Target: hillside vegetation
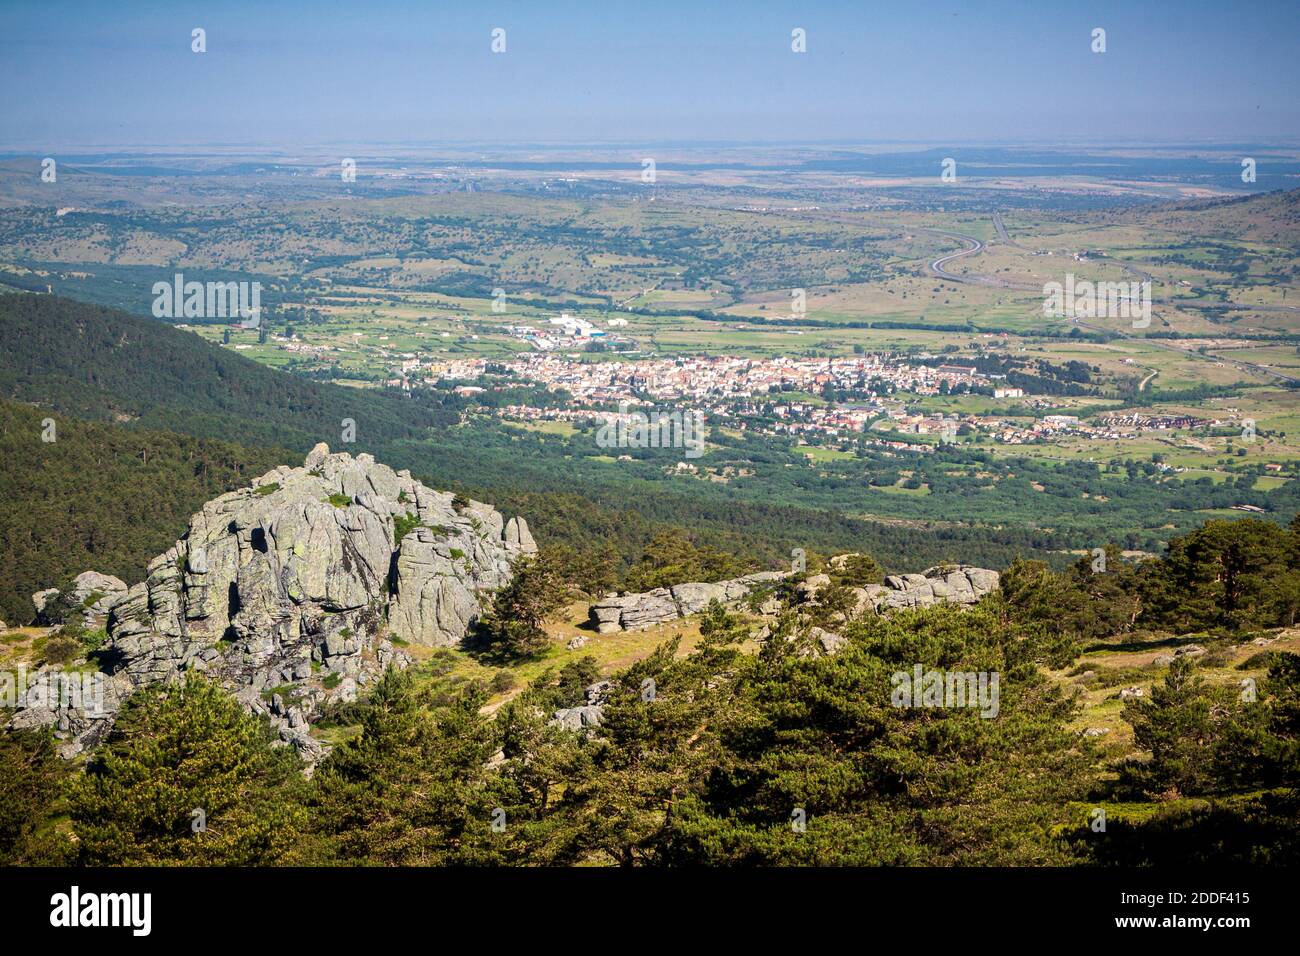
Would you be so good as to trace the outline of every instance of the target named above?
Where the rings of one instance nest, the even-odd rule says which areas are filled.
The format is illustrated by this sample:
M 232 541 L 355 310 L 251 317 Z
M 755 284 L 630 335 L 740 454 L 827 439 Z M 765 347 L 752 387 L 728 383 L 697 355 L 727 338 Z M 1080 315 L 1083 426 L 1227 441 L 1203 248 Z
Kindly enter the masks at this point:
M 259 365 L 185 332 L 148 319 L 52 296 L 0 295 L 0 398 L 6 398 L 5 468 L 15 493 L 4 501 L 5 556 L 15 573 L 0 576 L 0 604 L 12 624 L 30 618 L 30 594 L 90 568 L 135 580 L 151 558 L 169 544 L 201 502 L 301 453 L 321 439 L 337 447 L 345 418 L 356 422 L 355 451 L 366 451 L 438 488 L 458 490 L 527 516 L 543 540 L 569 545 L 588 563 L 613 561 L 618 577 L 630 569 L 656 533 L 671 529 L 762 566 L 786 566 L 793 548 L 829 553 L 857 549 L 874 552 L 893 569 L 917 570 L 947 559 L 1002 566 L 1019 554 L 1037 554 L 1050 538 L 1021 528 L 928 527 L 863 520 L 834 509 L 824 490 L 818 502 L 797 484 L 749 501 L 721 486 L 665 481 L 657 463 L 639 471 L 574 461 L 567 442 L 538 435 L 527 437 L 479 417 L 460 427 L 464 408 L 439 391 L 420 397 L 317 383 Z M 58 444 L 42 444 L 40 422 L 52 412 L 58 421 Z M 136 457 L 138 472 L 122 472 L 110 464 Z M 63 520 L 46 514 L 62 508 Z M 126 506 L 105 506 L 121 497 Z
M 0 398 L 0 558 L 0 618 L 14 625 L 29 622 L 34 612 L 30 594 L 49 587 L 64 587 L 69 577 L 90 568 L 131 581 L 142 580 L 147 562 L 174 542 L 193 512 L 209 499 L 246 482 L 284 460 L 284 450 L 257 448 L 151 429 L 130 429 L 54 415 L 54 442 L 42 441 L 49 413 Z
M 528 674 L 526 687 L 502 695 L 503 680 L 466 676 L 459 651 L 437 650 L 408 671 L 390 670 L 361 701 L 336 708 L 318 731 L 336 746 L 308 781 L 295 774 L 287 750 L 272 748 L 264 727 L 203 678 L 139 690 L 84 776 L 59 765 L 40 736 L 11 737 L 0 750 L 0 781 L 21 766 L 42 784 L 10 807 L 0 835 L 0 858 L 10 861 L 127 865 L 974 865 L 1293 864 L 1300 860 L 1295 789 L 1300 778 L 1300 666 L 1295 633 L 1271 629 L 1295 611 L 1270 596 L 1297 573 L 1296 534 L 1261 522 L 1213 523 L 1180 543 L 1171 559 L 1094 573 L 1086 562 L 1062 575 L 1028 564 L 1008 570 L 1009 585 L 971 610 L 948 605 L 837 620 L 845 642 L 833 653 L 822 652 L 807 624 L 835 621 L 833 586 L 810 600 L 795 588 L 777 590 L 781 607 L 759 635 L 752 614 L 713 605 L 689 625 L 689 650 L 677 636 L 643 648 L 632 663 L 602 668 L 586 654 Z M 996 712 L 898 701 L 898 677 L 916 669 L 999 675 Z M 576 706 L 601 675 L 608 679 L 599 727 L 574 733 L 548 719 L 556 709 Z M 207 831 L 193 835 L 186 828 L 191 806 L 207 807 Z M 220 769 L 216 774 L 188 774 L 191 762 Z M 1185 611 L 1160 598 L 1188 594 Z

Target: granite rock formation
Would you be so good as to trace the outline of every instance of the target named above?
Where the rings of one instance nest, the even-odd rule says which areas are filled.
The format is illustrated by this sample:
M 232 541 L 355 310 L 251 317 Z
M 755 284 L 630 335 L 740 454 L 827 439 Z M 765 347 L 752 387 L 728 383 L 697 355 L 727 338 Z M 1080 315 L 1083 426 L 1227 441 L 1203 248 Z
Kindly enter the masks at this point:
M 307 729 L 327 701 L 350 697 L 391 663 L 403 667 L 408 660 L 401 643 L 446 647 L 459 642 L 480 613 L 480 600 L 509 580 L 514 560 L 537 549 L 523 517 L 507 520 L 491 506 L 427 488 L 405 471 L 396 472 L 365 454 L 333 453 L 320 443 L 299 467 L 280 466 L 241 489 L 213 499 L 192 517 L 183 537 L 149 564 L 146 579 L 129 587 L 113 579 L 78 577 L 81 602 L 103 591 L 109 640 L 106 650 L 111 709 L 133 689 L 192 670 L 206 673 L 230 688 L 249 711 L 267 714 L 284 739 L 312 757 L 320 750 Z M 69 738 L 80 741 L 104 723 L 66 710 L 43 718 L 67 729 Z M 45 607 L 61 596 L 46 594 Z M 44 719 L 28 713 L 25 722 Z

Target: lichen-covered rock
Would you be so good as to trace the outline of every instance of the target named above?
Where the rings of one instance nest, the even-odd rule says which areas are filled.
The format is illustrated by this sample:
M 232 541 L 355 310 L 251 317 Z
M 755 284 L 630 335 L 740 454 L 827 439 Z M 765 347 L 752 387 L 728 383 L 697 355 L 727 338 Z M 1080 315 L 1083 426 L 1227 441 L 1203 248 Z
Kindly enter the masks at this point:
M 61 593 L 58 588 L 49 588 L 33 593 L 31 596 L 37 620 L 39 621 L 47 606 L 55 598 Z
M 997 572 L 979 568 L 960 566 L 947 568 L 937 567 L 931 568 L 920 574 L 891 575 L 886 577 L 884 586 L 871 585 L 861 590 L 860 607 L 869 601 L 880 612 L 902 608 L 927 607 L 937 603 L 974 604 L 985 595 L 998 588 L 1000 578 Z
M 669 621 L 674 620 L 681 616 L 681 610 L 673 599 L 672 592 L 666 588 L 658 588 L 640 595 L 639 600 L 623 610 L 621 621 L 623 628 L 627 630 L 642 630 Z
M 29 676 L 24 671 L 18 674 L 18 686 L 12 688 L 17 709 L 8 726 L 14 729 L 51 728 L 60 741 L 59 752 L 70 759 L 103 740 L 111 728 L 113 717 L 134 688 L 130 680 L 123 675 L 66 671 L 55 668 L 44 668 Z M 13 675 L 6 675 L 6 681 L 13 681 Z
M 397 563 L 399 591 L 390 608 L 390 624 L 395 636 L 414 643 L 442 646 L 456 643 L 479 613 L 479 605 L 472 584 L 468 581 L 463 561 L 448 553 L 453 549 L 426 529 L 421 528 L 403 540 Z
M 603 709 L 612 689 L 612 683 L 607 680 L 602 680 L 586 687 L 584 691 L 585 703 L 579 706 L 561 709 L 554 712 L 551 722 L 563 728 L 576 731 L 601 725 L 603 715 Z
M 305 634 L 321 636 L 335 630 L 324 619 L 334 615 L 356 626 L 368 615 L 371 626 L 388 620 L 395 635 L 413 643 L 440 645 L 458 642 L 477 613 L 479 595 L 508 581 L 513 559 L 536 548 L 523 518 L 512 518 L 508 535 L 502 515 L 477 501 L 456 509 L 452 494 L 436 492 L 365 455 L 333 454 L 318 444 L 301 468 L 278 467 L 243 489 L 210 501 L 192 518 L 187 535 L 151 563 L 143 594 L 132 587 L 114 610 L 109 629 L 115 644 L 145 634 L 170 644 L 234 642 L 258 658 Z M 408 528 L 400 542 L 395 539 L 398 519 Z M 128 670 L 138 655 L 128 654 Z
M 557 710 L 553 717 L 553 722 L 564 729 L 577 730 L 601 725 L 602 707 L 595 705 L 586 705 L 578 707 Z
M 820 591 L 831 585 L 831 580 L 828 574 L 815 574 L 807 577 L 796 586 L 796 592 L 802 601 L 813 600 Z
M 74 596 L 106 610 L 112 677 L 127 688 L 173 679 L 186 670 L 200 671 L 230 687 L 248 710 L 267 713 L 285 741 L 311 757 L 322 752 L 307 731 L 328 700 L 349 698 L 390 664 L 404 666 L 410 658 L 382 637 L 386 631 L 408 643 L 438 646 L 458 643 L 480 612 L 481 597 L 508 581 L 514 559 L 537 548 L 522 516 L 507 521 L 488 504 L 456 500 L 362 454 L 333 453 L 322 443 L 313 448 L 301 468 L 281 466 L 254 480 L 249 486 L 209 501 L 193 516 L 183 537 L 148 564 L 146 579 L 128 588 L 124 582 L 90 572 L 78 578 Z M 273 707 L 262 696 L 278 687 L 291 687 L 291 699 Z M 39 611 L 62 597 L 44 591 L 33 599 Z
M 728 599 L 728 591 L 726 583 L 689 583 L 672 586 L 669 591 L 681 614 L 688 615 L 698 613 L 706 608 L 710 602 L 715 600 L 725 603 Z
M 526 522 L 522 517 L 516 516 L 506 523 L 504 536 L 507 546 L 524 551 L 536 551 L 536 546 Z
M 102 627 L 110 610 L 125 594 L 127 586 L 121 579 L 92 570 L 81 573 L 74 580 L 72 586 L 66 593 L 52 587 L 35 593 L 31 597 L 36 611 L 35 622 L 42 626 L 53 626 L 62 624 L 73 618 L 78 618 L 88 627 Z
M 710 583 L 685 583 L 648 592 L 605 597 L 591 606 L 588 616 L 598 633 L 604 634 L 627 630 L 640 630 L 703 611 L 713 599 L 730 606 L 743 601 L 757 588 L 778 582 L 790 576 L 788 572 L 760 572 L 729 581 Z M 926 607 L 941 602 L 971 605 L 999 586 L 999 573 L 985 569 L 960 566 L 953 568 L 931 568 L 920 574 L 889 575 L 883 585 L 875 584 L 850 589 L 856 601 L 854 613 L 883 613 L 902 608 Z M 815 602 L 819 593 L 831 584 L 831 578 L 824 574 L 808 576 L 796 585 L 795 594 L 801 603 Z M 772 614 L 779 608 L 767 602 L 759 611 Z
M 390 627 L 396 636 L 415 644 L 446 646 L 459 642 L 480 612 L 480 596 L 508 582 L 515 557 L 537 550 L 525 520 L 517 516 L 504 525 L 499 514 L 487 505 L 472 501 L 459 512 L 452 509 L 450 495 L 444 498 L 426 497 L 419 498 L 422 525 L 402 539 L 396 562 L 396 590 L 389 612 Z
M 821 654 L 832 655 L 837 653 L 848 643 L 848 639 L 837 633 L 831 632 L 819 627 L 814 627 L 809 630 L 809 637 L 816 641 L 820 647 Z
M 725 605 L 732 605 L 748 597 L 757 587 L 777 582 L 788 575 L 784 572 L 758 572 L 727 581 L 708 583 L 687 583 L 645 592 L 605 597 L 592 605 L 589 611 L 589 619 L 599 634 L 628 630 L 641 630 L 701 612 L 715 599 Z

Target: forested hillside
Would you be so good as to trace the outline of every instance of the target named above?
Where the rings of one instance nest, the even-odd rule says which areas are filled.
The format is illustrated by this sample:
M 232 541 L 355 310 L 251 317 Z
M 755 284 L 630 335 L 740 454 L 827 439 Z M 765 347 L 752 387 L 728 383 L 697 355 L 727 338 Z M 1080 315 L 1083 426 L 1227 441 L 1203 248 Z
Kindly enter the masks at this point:
M 485 708 L 500 688 L 457 671 L 458 651 L 439 650 L 405 671 L 390 669 L 362 699 L 330 709 L 321 730 L 336 746 L 307 780 L 290 748 L 274 748 L 266 727 L 204 676 L 139 690 L 85 774 L 70 773 L 38 734 L 0 740 L 0 782 L 25 772 L 35 783 L 6 803 L 0 826 L 0 861 L 130 865 L 1003 865 L 1294 865 L 1298 857 L 1296 785 L 1300 777 L 1300 674 L 1294 632 L 1259 632 L 1295 621 L 1299 534 L 1265 522 L 1213 522 L 1177 543 L 1169 558 L 1095 573 L 1086 559 L 1063 575 L 1021 563 L 974 609 L 946 605 L 838 620 L 843 641 L 832 654 L 822 648 L 808 624 L 835 619 L 836 586 L 809 596 L 810 577 L 777 589 L 778 612 L 762 621 L 714 603 L 701 614 L 693 650 L 674 636 L 632 664 L 603 674 L 592 656 L 542 671 L 517 695 Z M 898 702 L 895 689 L 915 669 L 999 676 L 996 720 L 970 706 Z M 575 706 L 602 676 L 601 722 L 577 734 L 549 717 Z M 206 807 L 209 830 L 193 838 L 186 826 L 192 806 Z M 186 774 L 181 761 L 199 761 L 221 773 Z
M 130 581 L 142 580 L 147 561 L 166 548 L 182 533 L 189 516 L 208 500 L 283 462 L 288 452 L 271 448 L 249 448 L 225 442 L 148 429 L 128 429 L 56 415 L 52 442 L 44 441 L 46 412 L 0 398 L 0 550 L 0 618 L 14 625 L 26 623 L 34 615 L 30 594 L 47 587 L 64 585 L 67 578 L 89 568 Z
M 645 480 L 637 471 L 575 464 L 568 448 L 479 420 L 457 427 L 461 411 L 440 392 L 421 397 L 320 384 L 267 368 L 162 323 L 52 296 L 0 295 L 0 396 L 26 404 L 5 403 L 4 531 L 5 561 L 14 572 L 0 575 L 0 605 L 11 622 L 28 619 L 31 593 L 90 568 L 132 579 L 183 530 L 187 516 L 205 500 L 276 464 L 291 462 L 319 440 L 338 447 L 344 418 L 356 421 L 355 452 L 366 451 L 396 468 L 407 468 L 431 486 L 461 491 L 527 516 L 543 541 L 566 544 L 589 563 L 612 561 L 619 575 L 633 566 L 657 532 L 673 529 L 760 566 L 787 566 L 792 548 L 828 553 L 858 549 L 876 554 L 892 570 L 917 570 L 947 559 L 999 567 L 1053 545 L 1049 536 L 1013 527 L 988 528 L 948 524 L 934 528 L 867 521 L 803 502 L 797 489 L 770 502 L 747 500 L 722 486 Z M 39 441 L 43 409 L 57 413 L 59 442 L 50 446 Z
M 276 445 L 304 451 L 320 440 L 337 441 L 346 418 L 356 422 L 357 444 L 366 447 L 380 441 L 421 436 L 429 428 L 455 422 L 455 415 L 399 393 L 379 393 L 318 383 L 271 370 L 168 325 L 109 309 L 50 296 L 0 295 L 0 330 L 6 347 L 0 351 L 0 395 L 86 418 L 130 422 L 136 425 L 249 444 Z

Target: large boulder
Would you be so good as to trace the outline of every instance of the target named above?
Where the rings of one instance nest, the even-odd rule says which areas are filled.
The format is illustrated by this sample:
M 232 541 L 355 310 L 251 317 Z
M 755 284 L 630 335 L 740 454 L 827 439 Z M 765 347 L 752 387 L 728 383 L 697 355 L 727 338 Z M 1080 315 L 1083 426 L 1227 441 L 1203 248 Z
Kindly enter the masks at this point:
M 93 570 L 84 572 L 74 579 L 72 592 L 74 601 L 90 615 L 99 616 L 106 615 L 112 607 L 125 593 L 127 589 L 126 583 L 115 576 L 102 574 Z
M 390 625 L 394 635 L 411 643 L 445 647 L 457 643 L 478 615 L 480 609 L 468 555 L 473 546 L 463 534 L 452 537 L 422 526 L 406 536 L 402 541 L 396 564 L 398 590 L 390 606 Z
M 788 575 L 784 572 L 760 572 L 721 582 L 680 584 L 647 592 L 608 596 L 594 603 L 589 610 L 589 621 L 600 634 L 645 629 L 703 611 L 714 599 L 725 605 L 732 605 L 747 598 L 756 588 L 780 581 Z
M 625 630 L 641 630 L 679 618 L 683 613 L 673 599 L 672 592 L 666 588 L 658 588 L 640 595 L 636 602 L 623 610 L 621 623 Z
M 43 626 L 56 626 L 67 622 L 72 619 L 79 619 L 88 627 L 103 627 L 110 609 L 126 594 L 127 586 L 120 578 L 91 570 L 82 573 L 74 579 L 72 587 L 65 593 L 56 588 L 45 589 L 32 595 L 36 623 Z
M 727 582 L 721 583 L 689 583 L 672 586 L 669 590 L 681 614 L 688 615 L 702 612 L 714 599 L 724 604 L 729 600 Z
M 35 618 L 37 622 L 40 622 L 48 607 L 60 594 L 59 588 L 49 588 L 33 593 L 31 597 L 35 611 Z
M 509 580 L 514 560 L 537 549 L 524 518 L 506 519 L 491 506 L 429 489 L 405 471 L 396 472 L 365 454 L 332 453 L 320 443 L 299 467 L 280 466 L 244 487 L 208 502 L 191 519 L 183 537 L 149 563 L 145 580 L 132 585 L 91 572 L 79 577 L 71 596 L 106 614 L 112 675 L 133 687 L 173 679 L 186 670 L 202 671 L 231 688 L 249 711 L 267 713 L 285 741 L 314 756 L 320 747 L 308 737 L 308 724 L 330 699 L 349 698 L 390 664 L 402 666 L 410 659 L 383 637 L 387 631 L 400 642 L 438 646 L 459 642 L 478 615 L 483 597 Z M 33 597 L 39 613 L 66 602 L 64 595 L 43 593 Z M 263 696 L 286 685 L 294 689 L 283 708 L 273 708 Z
M 965 605 L 974 604 L 985 595 L 998 588 L 1000 579 L 998 572 L 986 569 L 963 566 L 930 568 L 920 574 L 888 575 L 883 586 L 869 586 L 859 595 L 860 607 L 870 602 L 879 611 L 907 608 L 925 607 L 944 602 Z
M 553 715 L 551 722 L 565 729 L 577 731 L 598 726 L 602 723 L 604 705 L 608 700 L 612 687 L 611 681 L 603 680 L 586 687 L 584 691 L 585 703 L 578 706 L 556 710 Z

